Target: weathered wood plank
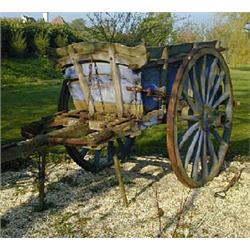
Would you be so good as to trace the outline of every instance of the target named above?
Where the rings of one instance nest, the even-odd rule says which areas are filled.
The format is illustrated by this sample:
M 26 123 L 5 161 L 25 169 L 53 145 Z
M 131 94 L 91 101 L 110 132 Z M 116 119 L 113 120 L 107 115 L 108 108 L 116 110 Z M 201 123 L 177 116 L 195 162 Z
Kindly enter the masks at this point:
M 70 57 L 72 60 L 73 64 L 78 76 L 81 89 L 84 94 L 84 99 L 89 109 L 89 113 L 91 117 L 94 113 L 94 103 L 91 97 L 91 95 L 90 90 L 88 85 L 88 81 L 85 75 L 84 75 L 82 67 L 77 58 L 75 55 L 75 52 L 73 46 L 69 45 L 71 46 L 68 46 L 68 50 Z
M 110 118 L 109 126 L 99 131 L 94 131 L 89 128 L 88 122 L 83 124 L 79 122 L 79 123 L 65 127 L 61 129 L 57 129 L 41 135 L 37 135 L 31 139 L 14 144 L 2 146 L 2 154 L 1 161 L 2 163 L 10 161 L 16 159 L 20 158 L 24 158 L 35 152 L 39 150 L 55 144 L 68 145 L 78 145 L 92 147 L 96 147 L 102 144 L 114 139 L 114 138 L 138 132 L 139 129 L 136 120 L 131 118 L 126 118 L 118 119 L 113 117 L 107 117 L 107 122 Z M 103 116 L 103 120 L 105 120 L 105 116 Z M 99 118 L 101 120 L 101 113 Z M 73 115 L 76 112 L 72 112 Z
M 161 59 L 164 61 L 164 62 L 161 73 L 161 86 L 165 86 L 167 81 L 167 74 L 168 58 L 168 50 L 166 46 L 163 50 Z
M 103 142 L 107 142 L 107 140 L 111 138 L 114 135 L 112 131 L 110 130 L 102 130 L 104 131 L 100 131 L 92 133 L 86 136 L 78 137 L 70 138 L 72 137 L 50 137 L 48 138 L 48 142 L 54 144 L 59 144 L 73 146 L 71 145 L 78 146 L 90 146 L 94 147 Z
M 1 148 L 1 164 L 20 158 L 24 158 L 35 152 L 39 150 L 39 148 L 46 146 L 47 142 L 47 137 L 44 135 L 39 135 L 41 136 L 36 136 L 35 138 L 28 140 L 9 145 L 6 146 Z
M 116 55 L 116 63 L 125 65 L 129 66 L 129 68 L 133 69 L 137 69 L 142 67 L 146 63 L 147 59 L 147 55 L 146 48 L 144 44 L 133 47 L 128 47 L 124 45 L 120 44 L 116 44 L 95 42 L 80 42 L 82 43 L 77 43 L 70 45 L 74 50 L 77 55 L 77 61 L 104 61 L 109 62 L 109 49 L 111 45 L 113 47 Z M 55 49 L 49 48 L 48 52 L 51 58 L 56 60 L 60 67 L 67 65 L 72 65 L 73 63 L 72 59 L 69 56 L 68 51 L 67 47 L 59 48 Z
M 91 131 L 89 128 L 88 124 L 75 124 L 77 125 L 73 125 L 65 127 L 64 128 L 52 131 L 46 134 L 46 136 L 50 137 L 54 137 L 71 138 L 75 138 L 84 136 L 90 133 Z
M 77 115 L 75 112 L 70 112 L 67 117 L 64 113 L 63 113 L 59 115 L 56 114 L 45 117 L 37 121 L 32 122 L 21 127 L 21 132 L 22 136 L 26 139 L 29 139 L 37 135 L 42 133 L 47 132 L 52 129 L 59 126 L 67 126 L 76 125 L 80 123 L 80 114 Z M 74 116 L 72 117 L 69 116 Z
M 120 77 L 118 67 L 116 63 L 116 59 L 115 48 L 112 46 L 110 46 L 109 49 L 109 53 L 110 65 L 111 69 L 112 81 L 114 85 L 116 100 L 117 112 L 119 117 L 122 117 L 124 113 L 123 101 L 121 88 Z
M 116 178 L 117 178 L 120 189 L 121 195 L 123 201 L 123 205 L 126 207 L 128 207 L 128 202 L 126 194 L 125 187 L 122 176 L 121 172 L 121 168 L 119 159 L 118 159 L 117 155 L 114 155 L 113 158 L 115 169 Z

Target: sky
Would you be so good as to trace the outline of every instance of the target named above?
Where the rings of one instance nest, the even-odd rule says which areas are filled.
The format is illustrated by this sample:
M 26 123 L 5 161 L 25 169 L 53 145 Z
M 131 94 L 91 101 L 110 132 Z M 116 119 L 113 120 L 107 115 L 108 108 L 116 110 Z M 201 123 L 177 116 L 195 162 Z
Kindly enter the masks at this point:
M 175 15 L 180 18 L 185 17 L 189 19 L 194 22 L 201 23 L 208 23 L 206 24 L 212 23 L 213 17 L 215 13 L 213 12 L 174 12 Z M 55 17 L 61 15 L 67 23 L 77 18 L 85 18 L 87 13 L 73 12 L 49 12 L 49 21 L 50 21 Z M 23 15 L 33 17 L 36 19 L 42 18 L 42 12 L 12 12 L 14 13 L 8 12 L 3 12 L 5 13 L 0 13 L 0 17 L 20 17 Z

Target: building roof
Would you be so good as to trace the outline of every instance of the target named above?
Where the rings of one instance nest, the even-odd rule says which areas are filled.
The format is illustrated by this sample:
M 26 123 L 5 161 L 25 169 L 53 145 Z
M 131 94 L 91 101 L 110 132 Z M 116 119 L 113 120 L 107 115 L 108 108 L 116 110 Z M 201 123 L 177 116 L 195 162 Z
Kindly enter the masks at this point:
M 23 22 L 27 22 L 27 21 L 31 22 L 35 22 L 36 20 L 32 17 L 28 17 L 30 16 L 23 15 L 22 17 L 21 15 L 21 19 Z
M 59 16 L 55 17 L 51 22 L 53 24 L 62 24 L 60 25 L 66 24 L 65 19 L 64 21 L 63 17 Z

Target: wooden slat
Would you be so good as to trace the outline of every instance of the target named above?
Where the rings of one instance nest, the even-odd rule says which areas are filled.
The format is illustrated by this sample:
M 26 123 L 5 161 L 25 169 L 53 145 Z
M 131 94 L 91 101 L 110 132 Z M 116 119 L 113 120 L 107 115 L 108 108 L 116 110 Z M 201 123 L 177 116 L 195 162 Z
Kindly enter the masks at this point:
M 82 67 L 77 58 L 75 54 L 75 52 L 73 46 L 68 46 L 68 51 L 73 63 L 79 79 L 79 83 L 82 91 L 84 95 L 84 99 L 89 110 L 89 113 L 91 117 L 94 113 L 94 104 L 92 99 L 91 96 L 90 90 L 88 85 L 88 81 L 85 75 L 84 75 Z
M 161 59 L 164 61 L 164 62 L 161 74 L 161 86 L 165 86 L 165 85 L 167 81 L 167 74 L 168 58 L 168 50 L 166 46 L 163 50 Z
M 91 131 L 89 128 L 88 124 L 84 124 L 78 123 L 80 124 L 76 124 L 72 125 L 56 130 L 50 132 L 46 134 L 49 137 L 53 137 L 70 138 L 76 138 L 84 136 L 89 134 Z
M 122 117 L 124 113 L 123 101 L 121 87 L 119 71 L 118 66 L 116 63 L 115 47 L 111 46 L 109 48 L 109 53 L 110 65 L 111 69 L 112 81 L 114 85 L 115 92 L 116 98 L 116 102 L 117 112 L 119 117 Z
M 15 144 L 10 145 L 9 147 L 7 146 L 1 148 L 1 164 L 20 158 L 24 158 L 37 151 L 41 148 L 45 146 L 47 146 L 47 137 L 44 135 L 40 135 L 38 136 L 37 136 L 33 139 L 28 140 L 19 142 Z
M 147 55 L 146 48 L 144 44 L 133 47 L 128 47 L 124 45 L 120 44 L 116 44 L 95 42 L 80 42 L 82 43 L 77 43 L 70 45 L 74 50 L 77 55 L 77 61 L 92 61 L 90 60 L 98 61 L 104 61 L 109 62 L 109 48 L 113 46 L 116 56 L 116 63 L 126 65 L 132 69 L 138 69 L 142 67 L 147 61 Z M 50 55 L 51 59 L 57 61 L 60 67 L 67 65 L 72 65 L 73 63 L 72 59 L 69 56 L 68 51 L 68 47 L 59 48 L 55 49 L 49 48 L 47 53 Z

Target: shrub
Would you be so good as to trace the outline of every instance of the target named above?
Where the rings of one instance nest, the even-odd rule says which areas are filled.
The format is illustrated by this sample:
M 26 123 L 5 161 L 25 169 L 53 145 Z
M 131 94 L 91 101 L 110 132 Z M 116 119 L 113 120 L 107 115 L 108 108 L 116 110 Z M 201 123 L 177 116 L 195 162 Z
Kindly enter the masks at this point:
M 12 55 L 19 57 L 24 56 L 26 48 L 27 48 L 27 44 L 25 36 L 23 31 L 18 31 L 14 33 L 12 33 L 10 47 L 11 47 L 11 51 L 10 51 Z
M 1 54 L 3 57 L 9 54 L 10 46 L 11 35 L 10 26 L 8 25 L 4 25 L 4 23 L 1 19 Z
M 20 53 L 18 51 L 22 51 L 24 49 L 18 47 L 23 46 L 25 47 L 24 51 L 26 56 L 30 56 L 44 53 L 44 49 L 47 45 L 47 38 L 48 40 L 48 47 L 62 47 L 74 42 L 78 42 L 82 41 L 79 34 L 68 25 L 55 25 L 41 21 L 30 22 L 22 23 L 21 20 L 17 19 L 0 18 L 1 26 L 1 46 L 2 56 L 6 57 L 11 56 L 20 56 Z M 11 41 L 13 41 L 13 46 L 11 45 Z M 18 41 L 15 39 L 19 36 Z M 17 50 L 18 54 L 15 54 Z M 26 47 L 24 46 L 26 43 Z
M 68 39 L 67 37 L 60 34 L 55 38 L 55 41 L 56 47 L 63 47 L 67 45 L 68 45 Z
M 42 32 L 37 33 L 34 37 L 34 44 L 36 48 L 37 52 L 38 50 L 39 55 L 45 55 L 46 53 L 46 48 L 49 47 L 49 39 L 48 34 L 42 31 Z

